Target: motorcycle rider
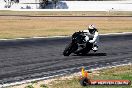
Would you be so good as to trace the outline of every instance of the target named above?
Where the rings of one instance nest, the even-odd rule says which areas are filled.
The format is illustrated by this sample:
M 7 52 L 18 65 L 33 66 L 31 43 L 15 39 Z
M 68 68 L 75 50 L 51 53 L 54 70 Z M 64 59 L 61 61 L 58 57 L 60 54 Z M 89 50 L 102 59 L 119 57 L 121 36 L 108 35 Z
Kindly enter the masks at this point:
M 92 51 L 93 50 L 95 53 L 98 49 L 98 45 L 99 37 L 98 31 L 93 24 L 92 24 L 88 26 L 88 29 L 83 31 L 84 33 L 85 31 L 85 41 L 88 42 L 92 43 L 93 45 Z M 89 40 L 89 38 L 90 38 L 90 39 Z

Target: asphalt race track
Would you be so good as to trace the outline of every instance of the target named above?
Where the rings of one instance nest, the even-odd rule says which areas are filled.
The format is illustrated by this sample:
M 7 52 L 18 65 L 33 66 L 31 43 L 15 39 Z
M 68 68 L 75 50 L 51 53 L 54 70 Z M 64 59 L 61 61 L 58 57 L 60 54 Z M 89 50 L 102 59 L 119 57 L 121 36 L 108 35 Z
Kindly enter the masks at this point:
M 10 40 L 4 41 L 0 40 L 0 84 L 2 84 L 31 79 L 43 77 L 48 77 L 56 75 L 67 74 L 73 73 L 75 72 L 79 72 L 81 67 L 84 66 L 88 69 L 94 68 L 101 67 L 116 65 L 123 64 L 132 63 L 132 34 L 130 33 L 131 34 L 113 35 L 101 35 L 100 38 L 100 44 L 99 51 L 95 53 L 92 52 L 85 56 L 77 56 L 73 54 L 69 56 L 66 57 L 62 55 L 62 53 L 67 44 L 71 42 L 69 37 L 65 38 L 50 38 L 36 39 Z

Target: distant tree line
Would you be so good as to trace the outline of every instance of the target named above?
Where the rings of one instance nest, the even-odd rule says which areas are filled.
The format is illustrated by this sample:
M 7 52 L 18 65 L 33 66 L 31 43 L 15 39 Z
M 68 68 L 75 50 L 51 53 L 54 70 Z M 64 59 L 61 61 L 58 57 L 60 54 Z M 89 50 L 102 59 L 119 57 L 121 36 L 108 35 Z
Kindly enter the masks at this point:
M 123 1 L 121 0 L 39 0 L 40 4 L 40 8 L 44 9 L 42 8 L 44 8 L 50 3 L 54 4 L 54 8 L 56 8 L 57 2 L 62 1 Z
M 62 0 L 39 0 L 40 4 L 40 8 L 44 8 L 49 4 L 51 3 L 54 4 L 54 8 L 56 8 L 57 1 L 58 2 Z

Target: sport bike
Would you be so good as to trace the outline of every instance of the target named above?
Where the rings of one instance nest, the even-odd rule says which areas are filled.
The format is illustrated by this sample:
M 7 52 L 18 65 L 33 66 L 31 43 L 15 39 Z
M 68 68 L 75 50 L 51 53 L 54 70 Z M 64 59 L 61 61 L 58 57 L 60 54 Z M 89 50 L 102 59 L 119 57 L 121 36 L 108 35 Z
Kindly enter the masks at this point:
M 73 33 L 71 43 L 67 45 L 63 52 L 64 57 L 65 56 L 68 56 L 72 53 L 76 54 L 80 54 L 84 55 L 87 54 L 91 49 L 92 51 L 93 44 L 85 41 L 85 33 L 87 32 L 82 32 L 81 31 Z M 90 40 L 91 40 L 90 36 L 89 39 Z

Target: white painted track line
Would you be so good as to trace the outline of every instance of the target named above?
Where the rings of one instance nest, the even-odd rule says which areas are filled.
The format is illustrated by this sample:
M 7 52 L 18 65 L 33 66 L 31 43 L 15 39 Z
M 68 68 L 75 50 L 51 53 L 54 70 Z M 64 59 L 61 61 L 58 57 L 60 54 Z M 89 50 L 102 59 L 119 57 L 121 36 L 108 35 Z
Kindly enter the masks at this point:
M 25 38 L 20 38 L 8 39 L 0 39 L 0 41 L 15 40 L 19 40 L 32 39 L 37 39 L 50 38 L 60 38 L 71 37 L 69 36 L 50 36 L 48 37 L 37 37 Z M 101 35 L 119 35 L 128 34 L 132 34 L 132 32 L 124 32 L 120 33 L 112 33 L 100 34 Z
M 28 80 L 24 80 L 20 82 L 9 83 L 1 85 L 0 84 L 0 88 L 2 88 L 11 86 L 23 84 L 28 83 L 33 81 L 37 81 L 44 80 L 51 78 L 65 75 L 65 74 L 66 73 L 62 74 L 51 76 L 39 78 Z M 116 67 L 130 65 L 132 65 L 132 63 L 127 63 L 129 64 L 124 64 L 113 66 L 108 66 L 94 69 L 90 69 L 89 71 L 94 71 L 104 69 Z M 79 67 L 80 69 L 82 68 L 80 67 Z M 71 69 L 73 69 L 72 67 Z

